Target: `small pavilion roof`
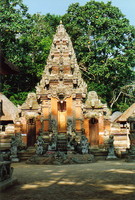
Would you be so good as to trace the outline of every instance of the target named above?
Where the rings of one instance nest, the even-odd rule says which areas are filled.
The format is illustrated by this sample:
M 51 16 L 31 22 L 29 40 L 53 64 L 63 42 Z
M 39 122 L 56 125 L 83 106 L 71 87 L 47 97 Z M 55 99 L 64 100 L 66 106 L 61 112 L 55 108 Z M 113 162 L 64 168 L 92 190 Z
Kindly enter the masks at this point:
M 134 113 L 135 113 L 135 103 L 133 104 L 117 119 L 117 122 L 126 122 L 129 117 Z
M 0 101 L 2 106 L 0 107 L 2 107 L 1 110 L 2 112 L 0 118 L 1 121 L 15 121 L 17 116 L 18 116 L 18 109 L 6 96 L 1 93 L 0 94 Z

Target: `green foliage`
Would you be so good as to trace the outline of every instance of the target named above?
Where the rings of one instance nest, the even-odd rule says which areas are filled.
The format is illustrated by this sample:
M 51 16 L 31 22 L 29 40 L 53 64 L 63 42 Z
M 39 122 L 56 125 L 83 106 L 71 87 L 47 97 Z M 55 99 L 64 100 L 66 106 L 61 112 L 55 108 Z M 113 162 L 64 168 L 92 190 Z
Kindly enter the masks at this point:
M 97 91 L 103 102 L 107 101 L 109 106 L 113 106 L 113 110 L 123 110 L 134 102 L 134 87 L 135 71 L 133 70 L 135 66 L 135 27 L 130 26 L 129 22 L 117 7 L 112 6 L 111 2 L 105 3 L 91 0 L 83 6 L 81 6 L 77 3 L 70 5 L 66 13 L 62 18 L 63 24 L 65 24 L 67 31 L 71 37 L 80 67 L 82 70 L 83 76 L 88 85 L 88 91 L 93 90 Z M 40 79 L 43 70 L 46 62 L 51 45 L 53 36 L 56 30 L 56 27 L 62 17 L 49 14 L 45 15 L 35 14 L 31 16 L 28 12 L 28 8 L 24 5 L 22 0 L 0 0 L 0 41 L 1 47 L 6 57 L 13 63 L 19 67 L 20 73 L 17 75 L 4 76 L 2 81 L 3 83 L 3 93 L 16 104 L 21 104 L 29 91 L 34 91 L 35 86 Z M 126 85 L 134 85 L 129 87 Z
M 133 69 L 135 65 L 135 28 L 129 25 L 129 22 L 117 7 L 112 6 L 110 1 L 106 4 L 102 2 L 90 1 L 83 6 L 81 6 L 77 3 L 70 5 L 66 13 L 62 19 L 66 27 L 67 31 L 71 37 L 79 63 L 83 72 L 84 79 L 87 81 L 89 90 L 93 90 L 97 91 L 100 96 L 111 105 L 114 91 L 118 94 L 121 87 L 133 81 L 135 77 L 135 73 Z M 119 102 L 124 100 L 120 97 Z M 133 98 L 130 103 L 134 102 Z M 119 108 L 117 106 L 115 109 Z M 127 98 L 127 96 L 124 97 Z
M 28 92 L 22 92 L 14 94 L 12 96 L 11 95 L 9 99 L 16 105 L 22 105 L 22 104 L 26 99 Z
M 1 0 L 0 3 L 0 43 L 1 47 L 8 58 L 12 58 L 13 56 L 13 49 L 14 51 L 16 50 L 17 52 L 18 47 L 18 43 L 19 41 L 17 37 L 19 34 L 24 32 L 29 26 L 28 19 L 30 16 L 27 12 L 27 8 L 24 4 L 23 6 L 22 0 Z
M 32 26 L 30 30 L 26 31 L 20 38 L 20 43 L 23 48 L 23 55 L 25 55 L 25 59 L 23 56 L 22 62 L 24 62 L 24 64 L 28 69 L 27 73 L 35 76 L 36 79 L 35 84 L 39 81 L 39 77 L 40 78 L 46 62 L 48 56 L 52 41 L 52 37 L 59 22 L 59 17 L 55 16 L 46 15 L 46 16 L 38 14 L 33 14 L 35 15 L 31 16 L 31 22 Z M 51 19 L 53 23 L 53 21 L 56 21 L 56 23 L 53 28 L 50 25 L 51 23 Z
M 22 2 L 22 0 L 2 0 L 0 3 L 0 41 L 1 47 L 4 53 L 6 58 L 19 67 L 20 71 L 19 75 L 12 75 L 4 76 L 2 82 L 2 92 L 16 104 L 19 104 L 23 102 L 24 98 L 29 91 L 34 91 L 37 83 L 39 81 L 46 62 L 52 41 L 52 37 L 55 31 L 56 27 L 59 23 L 60 17 L 58 16 L 48 14 L 46 15 L 35 14 L 31 16 L 28 12 L 26 6 Z
M 129 107 L 127 103 L 120 102 L 119 105 L 117 102 L 117 106 L 118 110 L 121 110 L 119 111 L 123 112 L 129 108 L 127 107 Z

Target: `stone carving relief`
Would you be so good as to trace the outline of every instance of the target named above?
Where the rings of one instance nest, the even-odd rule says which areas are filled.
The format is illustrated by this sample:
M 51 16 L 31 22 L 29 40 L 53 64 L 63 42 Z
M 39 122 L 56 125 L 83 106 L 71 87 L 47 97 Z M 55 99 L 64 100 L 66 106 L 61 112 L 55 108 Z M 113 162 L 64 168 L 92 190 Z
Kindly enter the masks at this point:
M 44 151 L 44 141 L 42 135 L 40 134 L 37 139 L 36 144 L 36 154 L 38 155 L 42 155 Z
M 26 101 L 22 104 L 21 109 L 38 109 L 39 107 L 38 103 L 37 102 L 36 94 L 34 93 L 28 93 L 28 95 Z
M 27 111 L 25 112 L 24 113 L 24 114 L 27 120 L 31 119 L 35 120 L 38 115 L 38 113 L 31 111 L 32 112 L 28 111 Z
M 99 100 L 97 93 L 94 91 L 90 91 L 88 94 L 87 99 L 85 103 L 86 107 L 95 108 L 102 108 L 103 107 L 103 103 L 102 105 L 100 98 Z
M 109 119 L 109 117 L 111 113 L 109 109 L 108 109 L 106 104 L 102 104 L 100 99 L 98 97 L 97 93 L 94 91 L 90 91 L 87 96 L 87 97 L 86 101 L 84 105 L 83 112 L 84 113 L 86 118 L 100 118 L 98 117 L 105 115 L 103 116 L 107 119 Z

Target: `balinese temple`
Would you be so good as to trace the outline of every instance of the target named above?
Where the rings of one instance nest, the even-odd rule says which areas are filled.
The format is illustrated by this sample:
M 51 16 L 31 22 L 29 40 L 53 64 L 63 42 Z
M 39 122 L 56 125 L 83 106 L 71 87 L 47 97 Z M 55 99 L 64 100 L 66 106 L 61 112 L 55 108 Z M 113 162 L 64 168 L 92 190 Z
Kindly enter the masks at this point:
M 32 146 L 35 144 L 37 136 L 42 133 L 46 139 L 53 133 L 57 134 L 58 140 L 61 136 L 66 138 L 68 134 L 75 134 L 75 136 L 79 138 L 80 136 L 85 134 L 92 147 L 96 147 L 103 146 L 106 136 L 109 135 L 109 131 L 110 125 L 109 120 L 110 112 L 106 105 L 107 104 L 102 104 L 95 91 L 87 92 L 87 85 L 82 77 L 73 47 L 71 40 L 65 29 L 63 24 L 60 23 L 55 34 L 48 59 L 40 81 L 36 87 L 36 93 L 29 93 L 27 99 L 20 108 L 20 130 L 22 133 L 23 139 L 27 146 Z M 18 128 L 19 126 L 19 120 L 18 122 Z

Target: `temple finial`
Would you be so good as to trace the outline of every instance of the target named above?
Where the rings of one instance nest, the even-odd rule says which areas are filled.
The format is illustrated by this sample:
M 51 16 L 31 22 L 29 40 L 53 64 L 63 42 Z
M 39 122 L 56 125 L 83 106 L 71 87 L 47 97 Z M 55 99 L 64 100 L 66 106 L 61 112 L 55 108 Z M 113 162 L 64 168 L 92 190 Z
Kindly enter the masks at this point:
M 62 24 L 62 20 L 60 20 L 60 24 Z

